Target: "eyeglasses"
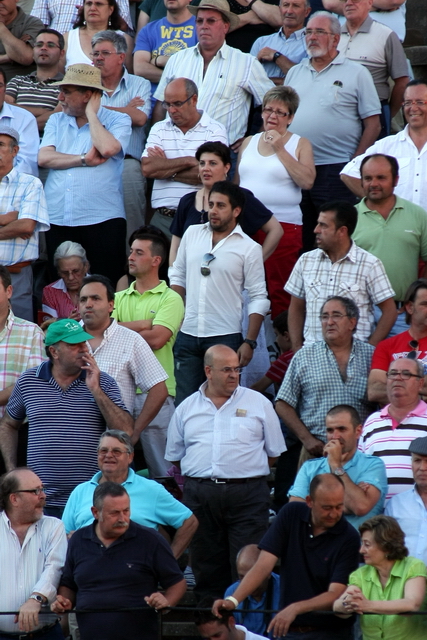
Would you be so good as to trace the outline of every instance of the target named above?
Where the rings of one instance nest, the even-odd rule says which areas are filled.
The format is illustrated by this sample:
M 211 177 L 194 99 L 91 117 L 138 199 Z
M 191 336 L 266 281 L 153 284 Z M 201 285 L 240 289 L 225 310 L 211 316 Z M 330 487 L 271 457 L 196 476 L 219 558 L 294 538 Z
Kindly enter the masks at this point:
M 407 370 L 398 371 L 396 370 L 392 370 L 386 373 L 387 378 L 394 379 L 396 379 L 400 378 L 404 380 L 410 380 L 411 376 L 412 377 L 420 378 L 423 377 L 417 374 L 414 374 Z
M 58 44 L 57 44 L 53 42 L 46 42 L 48 43 L 42 42 L 37 42 L 34 44 L 34 48 L 41 48 L 46 47 L 51 49 L 56 48 L 62 49 L 61 48 Z
M 348 314 L 344 314 L 337 312 L 333 312 L 332 314 L 324 313 L 323 313 L 319 315 L 319 319 L 323 322 L 328 322 L 330 318 L 334 321 L 338 321 L 345 317 L 348 317 Z
M 117 52 L 115 51 L 109 51 L 105 50 L 103 51 L 96 51 L 91 54 L 90 53 L 90 57 L 96 59 L 102 56 L 103 58 L 107 58 L 109 56 L 113 54 L 117 54 Z
M 414 105 L 418 107 L 423 107 L 426 103 L 427 105 L 427 101 L 421 100 L 406 100 L 402 102 L 402 106 L 406 108 L 408 108 Z
M 37 487 L 39 488 L 22 490 L 17 490 L 11 493 L 29 493 L 38 496 L 42 493 L 45 493 L 45 491 L 44 487 Z
M 172 102 L 162 101 L 162 105 L 164 109 L 168 109 L 172 107 L 176 108 L 180 108 L 191 99 L 194 95 L 193 93 L 190 97 L 189 97 L 184 101 L 180 101 Z
M 101 456 L 105 456 L 110 453 L 115 457 L 119 457 L 124 454 L 129 454 L 130 452 L 126 450 L 122 450 L 118 448 L 109 448 L 103 447 L 98 449 L 98 454 Z
M 328 32 L 322 29 L 306 29 L 305 33 L 306 37 L 309 37 L 313 35 L 321 36 L 328 35 L 335 35 L 330 32 Z
M 210 262 L 211 262 L 217 257 L 211 253 L 206 253 L 203 257 L 203 262 L 202 262 L 200 271 L 203 276 L 208 276 L 211 274 L 211 270 L 209 266 Z
M 220 369 L 216 369 L 213 367 L 210 368 L 213 369 L 214 369 L 227 374 L 234 373 L 241 374 L 243 370 L 243 367 L 227 367 L 227 366 Z
M 196 25 L 200 26 L 205 22 L 209 25 L 213 26 L 215 23 L 220 21 L 223 22 L 223 20 L 221 19 L 217 19 L 210 17 L 208 18 L 196 18 Z
M 280 110 L 276 110 L 268 107 L 262 108 L 262 112 L 268 116 L 266 117 L 269 117 L 273 114 L 280 118 L 289 116 L 290 115 L 288 112 L 284 112 Z

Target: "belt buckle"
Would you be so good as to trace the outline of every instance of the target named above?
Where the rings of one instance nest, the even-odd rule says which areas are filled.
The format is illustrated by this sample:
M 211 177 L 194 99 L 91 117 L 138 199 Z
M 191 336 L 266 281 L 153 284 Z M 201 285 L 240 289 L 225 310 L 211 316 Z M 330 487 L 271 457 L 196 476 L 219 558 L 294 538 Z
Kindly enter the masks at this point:
M 225 479 L 215 478 L 213 479 L 212 479 L 215 484 L 226 484 L 226 480 Z

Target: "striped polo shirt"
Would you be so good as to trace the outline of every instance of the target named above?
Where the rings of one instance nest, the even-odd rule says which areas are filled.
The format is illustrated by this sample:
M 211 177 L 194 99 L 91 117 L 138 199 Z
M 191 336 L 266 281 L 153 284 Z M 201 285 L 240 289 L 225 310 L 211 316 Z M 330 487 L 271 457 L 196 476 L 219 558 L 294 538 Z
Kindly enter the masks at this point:
M 52 83 L 59 81 L 63 78 L 63 74 L 59 73 L 45 81 L 38 80 L 36 71 L 24 76 L 15 76 L 7 83 L 6 94 L 13 98 L 16 105 L 21 106 L 51 109 L 53 110 L 58 104 L 58 98 L 60 89 L 59 86 L 52 86 Z
M 64 507 L 71 492 L 78 484 L 90 480 L 98 470 L 97 459 L 97 448 L 99 437 L 107 426 L 98 406 L 85 381 L 87 372 L 83 371 L 66 390 L 62 389 L 53 376 L 51 362 L 45 361 L 37 367 L 31 368 L 19 377 L 7 405 L 7 412 L 13 420 L 22 421 L 27 415 L 29 424 L 27 464 L 41 478 L 46 489 L 48 507 Z M 117 406 L 126 411 L 117 384 L 113 378 L 102 371 L 100 377 L 100 388 Z

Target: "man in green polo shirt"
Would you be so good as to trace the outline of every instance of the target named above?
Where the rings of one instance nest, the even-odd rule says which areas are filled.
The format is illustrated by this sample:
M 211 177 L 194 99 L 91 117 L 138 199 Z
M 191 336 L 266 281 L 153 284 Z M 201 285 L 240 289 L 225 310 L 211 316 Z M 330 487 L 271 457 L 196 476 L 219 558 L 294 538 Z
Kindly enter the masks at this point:
M 404 300 L 407 287 L 418 278 L 418 270 L 419 258 L 427 262 L 427 211 L 407 200 L 393 194 L 399 179 L 399 171 L 398 162 L 394 157 L 382 154 L 373 154 L 364 158 L 361 165 L 361 184 L 365 196 L 356 207 L 358 211 L 358 223 L 352 238 L 356 244 L 377 257 L 382 261 L 387 275 L 396 294 L 395 300 L 398 311 L 397 319 L 389 335 L 396 335 L 406 330 Z M 423 278 L 427 276 L 427 268 L 424 268 Z
M 169 395 L 157 416 L 144 430 L 140 435 L 146 461 L 151 477 L 164 476 L 170 464 L 165 461 L 164 456 L 166 444 L 167 429 L 174 410 L 174 400 L 176 386 L 174 372 L 173 345 L 184 315 L 184 306 L 181 296 L 169 288 L 165 281 L 159 279 L 159 269 L 167 258 L 169 242 L 163 232 L 151 225 L 138 228 L 130 237 L 129 242 L 131 249 L 128 260 L 129 273 L 136 278 L 129 288 L 116 294 L 115 299 L 115 307 L 112 315 L 121 324 L 139 333 L 146 341 L 169 376 L 166 382 Z M 135 405 L 135 411 L 140 412 L 146 396 L 138 393 Z

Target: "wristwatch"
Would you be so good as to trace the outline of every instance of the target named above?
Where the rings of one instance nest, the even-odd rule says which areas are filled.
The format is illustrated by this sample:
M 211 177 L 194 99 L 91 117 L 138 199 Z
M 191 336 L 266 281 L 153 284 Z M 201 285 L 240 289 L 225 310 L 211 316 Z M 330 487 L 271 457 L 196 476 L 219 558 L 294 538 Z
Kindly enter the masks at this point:
M 340 467 L 339 467 L 333 471 L 334 475 L 339 476 L 343 476 L 346 472 L 344 468 Z
M 257 341 L 255 340 L 245 339 L 243 342 L 248 344 L 253 350 L 255 350 L 257 346 Z
M 37 594 L 31 594 L 29 598 L 32 599 L 36 600 L 38 602 L 42 605 L 45 603 L 45 599 L 41 596 Z
M 277 62 L 276 61 L 279 57 L 283 55 L 281 52 L 277 51 L 273 54 L 273 62 Z

